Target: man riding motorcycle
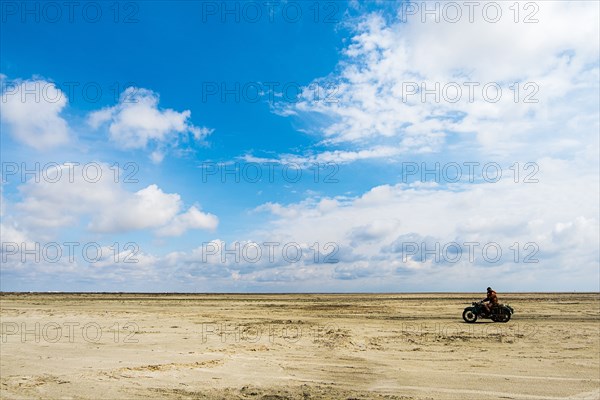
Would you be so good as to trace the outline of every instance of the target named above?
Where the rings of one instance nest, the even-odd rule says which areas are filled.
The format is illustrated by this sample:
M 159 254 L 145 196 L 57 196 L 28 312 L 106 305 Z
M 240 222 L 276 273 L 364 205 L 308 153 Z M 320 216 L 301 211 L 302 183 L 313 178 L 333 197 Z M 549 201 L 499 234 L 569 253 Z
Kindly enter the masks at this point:
M 487 287 L 487 297 L 481 301 L 483 302 L 488 314 L 490 314 L 493 307 L 499 304 L 497 294 L 491 287 Z
M 463 311 L 462 318 L 467 323 L 475 323 L 480 318 L 486 318 L 490 319 L 494 322 L 501 322 L 505 323 L 510 321 L 515 310 L 508 304 L 500 304 L 497 294 L 492 288 L 488 287 L 487 290 L 487 294 L 486 298 L 477 302 L 473 302 L 471 306 L 466 307 Z

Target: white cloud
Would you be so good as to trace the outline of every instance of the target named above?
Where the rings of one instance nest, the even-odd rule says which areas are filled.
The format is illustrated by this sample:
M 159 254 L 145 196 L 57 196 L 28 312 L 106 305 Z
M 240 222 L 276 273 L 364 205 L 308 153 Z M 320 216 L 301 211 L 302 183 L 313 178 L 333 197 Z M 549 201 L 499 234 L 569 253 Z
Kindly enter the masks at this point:
M 0 223 L 0 230 L 2 233 L 2 242 L 5 243 L 9 242 L 14 243 L 30 243 L 32 242 L 27 236 L 25 232 L 21 231 L 16 227 L 14 223 L 4 223 Z
M 421 24 L 419 15 L 409 18 L 407 23 L 386 19 L 378 13 L 371 13 L 359 20 L 354 37 L 344 51 L 345 58 L 330 76 L 317 79 L 307 87 L 302 101 L 279 109 L 283 116 L 293 114 L 312 122 L 321 121 L 317 131 L 322 134 L 326 145 L 350 146 L 355 154 L 380 146 L 393 147 L 400 153 L 410 154 L 448 150 L 449 136 L 459 134 L 461 139 L 460 148 L 474 151 L 478 146 L 482 152 L 499 156 L 535 153 L 535 158 L 567 151 L 571 154 L 583 148 L 590 140 L 597 141 L 598 121 L 598 93 L 599 27 L 597 2 L 541 2 L 538 15 L 539 23 L 513 23 L 512 3 L 502 3 L 503 17 L 498 23 L 489 23 L 480 17 L 470 24 L 466 15 L 457 23 L 427 21 Z M 437 103 L 431 94 L 422 102 L 421 94 L 409 95 L 412 82 L 434 90 L 437 81 L 441 93 L 444 85 L 457 82 L 463 94 L 455 104 L 446 99 L 453 97 L 451 91 Z M 485 100 L 482 90 L 485 83 L 498 83 L 502 89 L 502 96 L 496 104 Z M 332 82 L 337 83 L 337 92 L 326 99 L 314 102 L 314 87 L 324 87 Z M 525 96 L 534 92 L 536 86 L 525 87 L 526 82 L 532 82 L 540 89 L 533 97 L 539 103 L 523 103 Z M 474 101 L 469 101 L 469 89 L 464 82 L 476 82 Z M 515 92 L 508 86 L 519 81 L 519 102 L 514 102 Z M 561 148 L 565 138 L 570 139 L 570 149 Z M 371 157 L 378 157 L 380 152 L 371 152 Z M 518 5 L 523 12 L 524 2 Z
M 163 160 L 165 155 L 164 152 L 158 150 L 151 152 L 150 157 L 151 161 L 156 164 L 160 164 Z
M 2 97 L 0 107 L 1 122 L 6 127 L 2 130 L 9 133 L 18 141 L 37 150 L 48 150 L 69 142 L 69 127 L 67 121 L 60 115 L 66 107 L 68 100 L 65 94 L 51 82 L 41 79 L 20 80 L 6 81 L 5 76 L 2 76 Z
M 99 281 L 125 279 L 118 275 L 157 278 L 159 291 L 171 288 L 214 290 L 281 288 L 285 290 L 472 290 L 475 284 L 484 289 L 490 282 L 514 290 L 597 290 L 599 253 L 598 168 L 598 2 L 540 2 L 539 24 L 515 24 L 505 7 L 502 23 L 429 23 L 389 21 L 375 12 L 362 18 L 334 73 L 313 83 L 337 82 L 336 103 L 302 101 L 277 112 L 321 123 L 318 128 L 326 151 L 299 156 L 283 155 L 277 160 L 302 164 L 391 158 L 406 154 L 454 151 L 464 157 L 509 157 L 513 161 L 537 161 L 540 167 L 538 184 L 513 183 L 511 172 L 499 183 L 435 185 L 431 184 L 390 184 L 377 186 L 356 197 L 312 197 L 293 204 L 266 203 L 255 209 L 271 218 L 244 238 L 227 243 L 227 247 L 269 241 L 298 243 L 305 249 L 330 242 L 339 244 L 338 264 L 315 264 L 310 253 L 295 265 L 284 262 L 280 253 L 274 263 L 223 262 L 219 254 L 204 260 L 201 247 L 160 256 L 144 255 L 141 269 L 107 269 L 109 260 L 92 276 Z M 185 209 L 178 194 L 165 193 L 155 184 L 134 192 L 110 181 L 111 173 L 107 171 L 105 178 L 93 184 L 81 180 L 48 185 L 29 182 L 21 187 L 23 201 L 10 206 L 19 212 L 21 226 L 3 227 L 11 237 L 28 239 L 26 233 L 73 226 L 84 219 L 92 232 L 119 232 L 131 230 L 151 230 L 158 236 L 178 236 L 190 229 L 214 229 L 219 220 L 196 206 Z M 158 94 L 145 89 L 129 88 L 116 105 L 89 114 L 88 123 L 95 128 L 106 125 L 111 139 L 122 148 L 151 148 L 151 159 L 159 164 L 171 144 L 186 134 L 200 141 L 212 131 L 191 125 L 189 111 L 160 110 Z M 514 242 L 521 243 L 521 262 L 495 265 L 483 262 L 437 263 L 413 257 L 403 262 L 401 244 L 407 240 L 427 242 L 499 242 L 507 253 Z M 438 82 L 481 82 L 474 102 L 469 102 L 465 86 L 460 102 L 422 102 L 419 93 L 408 97 L 403 82 L 425 83 L 430 89 Z M 508 84 L 534 82 L 539 86 L 538 103 L 515 102 Z M 487 82 L 499 82 L 505 94 L 498 103 L 482 101 L 480 88 Z M 539 263 L 523 264 L 523 244 L 533 242 L 539 246 Z M 529 92 L 521 85 L 521 99 Z M 306 100 L 314 93 L 307 86 Z M 260 160 L 247 155 L 246 161 Z
M 577 176 L 571 176 L 573 164 L 557 159 L 544 159 L 539 162 L 539 183 L 515 183 L 507 170 L 504 178 L 496 183 L 469 184 L 459 183 L 445 189 L 437 186 L 400 184 L 377 186 L 360 196 L 352 198 L 316 198 L 289 205 L 270 203 L 261 206 L 256 210 L 270 212 L 275 218 L 259 233 L 272 240 L 293 238 L 299 242 L 335 242 L 349 253 L 341 259 L 327 279 L 356 279 L 375 289 L 380 277 L 385 277 L 391 282 L 400 280 L 412 290 L 418 287 L 430 290 L 464 290 L 475 281 L 484 283 L 488 279 L 516 289 L 522 284 L 542 290 L 560 290 L 567 281 L 575 287 L 593 289 L 598 280 L 598 272 L 600 216 L 598 210 L 598 173 L 583 160 L 576 168 Z M 428 249 L 436 244 L 480 242 L 478 259 L 473 262 L 464 257 L 456 264 L 435 261 L 431 255 L 424 261 L 419 256 L 403 261 L 399 243 L 407 240 L 428 243 Z M 486 262 L 481 255 L 481 245 L 497 242 L 504 251 L 503 262 L 497 264 Z M 540 248 L 535 256 L 540 263 L 524 263 L 524 257 L 533 251 L 533 247 L 523 248 L 530 241 Z M 519 263 L 514 263 L 512 245 L 519 242 Z M 514 280 L 519 276 L 527 277 L 523 282 Z M 469 276 L 473 282 L 459 282 Z
M 333 164 L 340 165 L 362 160 L 372 160 L 395 161 L 395 157 L 405 154 L 406 150 L 399 147 L 387 146 L 375 146 L 370 148 L 359 150 L 337 150 L 306 153 L 302 155 L 293 154 L 289 153 L 281 154 L 276 158 L 272 158 L 258 157 L 251 154 L 247 154 L 239 158 L 246 162 L 251 163 L 275 164 L 290 165 L 294 164 L 301 168 L 309 168 L 317 164 Z
M 150 185 L 134 193 L 120 191 L 116 193 L 112 184 L 105 188 L 109 190 L 108 195 L 115 196 L 109 202 L 103 206 L 98 216 L 94 216 L 89 226 L 91 230 L 101 232 L 109 232 L 145 229 L 162 226 L 170 222 L 181 209 L 181 200 L 179 195 L 165 193 L 155 185 Z
M 111 140 L 119 146 L 126 149 L 146 149 L 150 144 L 157 145 L 172 145 L 176 143 L 180 135 L 189 134 L 195 141 L 201 141 L 213 131 L 207 128 L 194 126 L 190 121 L 191 111 L 187 110 L 180 112 L 170 109 L 162 109 L 158 108 L 159 98 L 158 94 L 148 89 L 129 87 L 121 95 L 117 105 L 92 112 L 88 116 L 88 123 L 92 128 L 97 129 L 104 124 L 108 124 L 108 131 Z M 155 151 L 152 155 L 153 162 L 161 162 L 164 155 L 161 151 Z
M 178 236 L 190 229 L 214 229 L 218 223 L 217 217 L 211 214 L 203 213 L 194 205 L 184 212 L 181 197 L 176 193 L 166 193 L 154 184 L 134 192 L 128 191 L 123 183 L 114 181 L 114 172 L 108 165 L 99 163 L 88 163 L 84 167 L 72 164 L 58 166 L 59 171 L 49 171 L 50 176 L 58 176 L 55 182 L 30 180 L 19 187 L 22 200 L 14 205 L 14 210 L 19 213 L 19 220 L 30 229 L 42 232 L 70 226 L 78 226 L 81 219 L 88 219 L 88 229 L 93 232 L 108 233 L 151 229 L 162 235 Z
M 169 224 L 159 229 L 157 234 L 165 236 L 179 236 L 189 229 L 207 229 L 214 230 L 218 224 L 218 218 L 212 214 L 202 213 L 197 207 L 192 206 L 185 213 L 177 215 Z
M 281 291 L 394 290 L 399 291 L 440 290 L 471 290 L 492 284 L 504 290 L 597 290 L 600 216 L 598 210 L 597 194 L 600 190 L 596 172 L 583 159 L 574 177 L 571 163 L 557 159 L 544 159 L 539 162 L 539 183 L 515 183 L 509 170 L 498 183 L 470 184 L 463 182 L 445 188 L 438 185 L 404 184 L 380 185 L 356 197 L 311 198 L 292 204 L 267 203 L 257 208 L 257 212 L 268 212 L 265 223 L 246 234 L 246 238 L 227 242 L 215 238 L 210 244 L 221 250 L 208 253 L 206 245 L 161 256 L 141 253 L 139 265 L 115 264 L 107 257 L 84 271 L 96 279 L 112 283 L 113 290 L 121 284 L 123 277 L 132 277 L 154 283 L 145 290 L 243 290 Z M 58 220 L 56 214 L 70 213 L 77 218 L 85 214 L 91 216 L 91 228 L 116 231 L 126 229 L 153 228 L 158 236 L 177 235 L 194 228 L 211 229 L 217 221 L 194 206 L 182 212 L 178 195 L 165 193 L 153 185 L 133 193 L 122 193 L 122 189 L 107 189 L 102 185 L 77 185 L 78 198 L 66 187 L 43 191 L 48 197 L 41 198 L 29 190 L 23 192 L 26 197 L 21 210 L 38 219 Z M 478 242 L 475 262 L 469 262 L 466 247 L 459 263 L 436 262 L 433 256 L 407 255 L 401 245 L 407 242 L 426 243 L 431 250 L 436 244 Z M 504 252 L 503 261 L 497 264 L 482 261 L 481 246 L 490 242 L 499 243 Z M 291 263 L 282 255 L 282 245 L 295 242 L 303 251 L 301 259 Z M 524 263 L 524 257 L 531 252 L 523 246 L 531 242 L 538 246 L 537 263 Z M 325 243 L 335 243 L 338 247 L 334 257 L 338 263 L 323 263 L 324 257 L 331 253 L 332 248 L 325 248 Z M 245 246 L 262 248 L 262 257 L 254 263 L 247 260 L 255 254 L 251 249 L 244 257 Z M 264 242 L 277 242 L 273 261 L 269 259 Z M 519 262 L 514 263 L 511 247 L 516 241 L 520 245 Z M 315 242 L 319 251 L 320 262 L 315 261 Z M 76 197 L 61 203 L 59 193 L 66 198 Z M 241 260 L 235 259 L 235 248 Z M 223 258 L 223 249 L 230 250 Z M 88 202 L 82 209 L 78 204 Z

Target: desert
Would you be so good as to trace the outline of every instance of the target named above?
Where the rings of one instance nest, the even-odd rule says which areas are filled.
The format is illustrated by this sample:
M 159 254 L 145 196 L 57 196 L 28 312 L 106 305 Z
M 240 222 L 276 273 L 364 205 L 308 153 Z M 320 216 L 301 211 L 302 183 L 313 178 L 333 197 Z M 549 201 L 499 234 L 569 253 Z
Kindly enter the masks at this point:
M 2 399 L 132 399 L 149 398 L 190 399 L 600 399 L 600 302 L 598 293 L 502 293 L 501 301 L 515 307 L 515 316 L 507 323 L 495 323 L 485 319 L 469 325 L 461 320 L 462 309 L 483 296 L 479 293 L 373 294 L 138 294 L 116 293 L 2 293 L 1 298 L 1 327 L 0 395 Z

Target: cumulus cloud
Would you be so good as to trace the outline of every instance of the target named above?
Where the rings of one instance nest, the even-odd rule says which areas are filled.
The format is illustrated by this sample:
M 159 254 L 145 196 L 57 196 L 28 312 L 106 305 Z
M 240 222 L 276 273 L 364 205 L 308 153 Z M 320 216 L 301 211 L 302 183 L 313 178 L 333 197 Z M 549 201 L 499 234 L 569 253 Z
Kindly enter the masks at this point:
M 126 149 L 145 149 L 151 144 L 157 146 L 173 145 L 181 135 L 187 135 L 196 141 L 201 141 L 213 131 L 209 128 L 195 126 L 190 121 L 191 111 L 187 110 L 180 112 L 170 109 L 159 109 L 159 95 L 151 90 L 141 88 L 129 87 L 121 95 L 117 105 L 92 112 L 88 116 L 88 124 L 95 129 L 107 123 L 110 139 L 117 145 Z M 151 159 L 156 162 L 161 162 L 164 155 L 160 149 L 152 153 Z
M 518 153 L 541 156 L 567 151 L 573 153 L 585 147 L 590 140 L 597 142 L 598 77 L 599 41 L 598 2 L 544 2 L 539 4 L 538 23 L 513 22 L 512 3 L 501 3 L 503 18 L 497 23 L 489 23 L 479 15 L 471 23 L 465 10 L 459 22 L 453 23 L 443 18 L 436 23 L 430 15 L 424 24 L 419 13 L 402 22 L 401 14 L 391 18 L 383 13 L 372 12 L 358 19 L 354 36 L 343 52 L 344 58 L 331 75 L 317 79 L 306 87 L 301 101 L 277 109 L 283 115 L 294 115 L 319 126 L 306 128 L 321 133 L 325 146 L 352 146 L 344 160 L 351 161 L 368 157 L 379 158 L 382 151 L 371 151 L 376 146 L 393 148 L 397 154 L 429 153 L 458 148 L 450 145 L 460 135 L 459 149 L 476 149 L 501 157 Z M 337 89 L 331 100 L 313 101 L 313 88 L 333 84 Z M 336 155 L 326 151 L 323 158 Z M 497 87 L 502 93 L 496 101 Z M 523 10 L 524 2 L 517 5 Z
M 410 184 L 391 182 L 352 196 L 310 197 L 293 204 L 267 202 L 254 210 L 266 213 L 269 220 L 238 240 L 211 242 L 229 248 L 267 242 L 297 242 L 307 253 L 297 263 L 289 263 L 279 254 L 273 263 L 264 258 L 255 263 L 222 258 L 219 252 L 208 257 L 201 247 L 160 256 L 145 255 L 140 268 L 88 271 L 96 278 L 119 280 L 120 276 L 155 276 L 161 290 L 174 287 L 197 290 L 282 290 L 286 291 L 365 290 L 471 290 L 493 284 L 517 290 L 598 290 L 599 233 L 598 188 L 598 93 L 598 2 L 539 2 L 538 24 L 514 23 L 510 3 L 502 4 L 504 18 L 494 25 L 479 18 L 471 24 L 464 15 L 461 23 L 420 22 L 420 14 L 404 23 L 396 16 L 373 11 L 357 19 L 354 33 L 343 50 L 343 59 L 332 73 L 309 84 L 300 102 L 275 108 L 282 115 L 297 118 L 319 134 L 321 152 L 300 155 L 284 154 L 273 161 L 247 156 L 246 161 L 294 162 L 303 165 L 319 162 L 347 163 L 371 159 L 384 160 L 404 155 L 452 153 L 467 157 L 536 161 L 539 166 L 538 183 L 513 182 L 511 170 L 497 183 Z M 103 179 L 96 183 L 56 184 L 49 188 L 29 182 L 20 189 L 24 200 L 13 207 L 21 214 L 21 226 L 12 225 L 7 232 L 14 238 L 26 238 L 23 227 L 31 231 L 66 227 L 85 219 L 91 232 L 117 232 L 146 229 L 161 237 L 178 236 L 190 229 L 215 229 L 219 220 L 196 205 L 185 209 L 178 194 L 165 193 L 154 184 L 133 192 Z M 150 90 L 130 88 L 123 93 L 118 104 L 89 114 L 88 123 L 96 129 L 106 125 L 111 141 L 124 148 L 150 149 L 153 162 L 161 162 L 171 144 L 185 135 L 201 141 L 211 130 L 192 125 L 190 112 L 159 108 L 159 96 Z M 475 261 L 435 262 L 435 255 L 407 252 L 406 243 L 424 244 L 429 249 L 452 242 L 458 243 L 463 252 L 467 241 L 480 243 Z M 337 264 L 315 263 L 311 247 L 316 241 L 320 247 L 319 257 L 329 254 L 323 247 L 327 242 L 337 244 Z M 481 258 L 481 244 L 497 242 L 505 252 L 503 262 L 491 263 Z M 312 88 L 335 82 L 334 102 L 314 100 Z M 497 83 L 503 94 L 497 102 L 485 101 L 482 90 L 485 83 Z M 449 101 L 443 86 L 457 81 L 462 91 L 459 101 Z M 440 83 L 439 100 L 421 89 L 434 89 Z M 514 242 L 519 243 L 519 262 L 512 261 Z M 473 102 L 465 82 L 476 82 Z M 524 257 L 533 254 L 538 263 L 524 263 Z M 515 103 L 514 83 L 519 82 L 519 98 Z M 526 243 L 536 243 L 537 253 L 525 248 Z M 527 103 L 524 96 L 530 96 L 538 102 Z
M 579 165 L 577 177 L 570 174 L 572 163 L 557 159 L 543 159 L 540 163 L 539 183 L 516 183 L 509 174 L 496 183 L 457 183 L 446 191 L 429 185 L 399 184 L 377 186 L 359 196 L 339 199 L 317 198 L 287 205 L 271 203 L 260 206 L 257 210 L 270 213 L 273 217 L 265 235 L 272 237 L 293 237 L 300 241 L 325 243 L 331 240 L 339 244 L 341 254 L 348 252 L 327 279 L 357 280 L 377 287 L 383 276 L 390 282 L 403 282 L 413 290 L 417 287 L 445 290 L 468 288 L 475 280 L 484 284 L 487 278 L 512 287 L 527 286 L 545 290 L 559 290 L 564 278 L 578 287 L 594 288 L 589 282 L 598 282 L 599 236 L 600 218 L 597 205 L 598 180 L 596 171 L 584 161 Z M 496 242 L 504 252 L 499 262 L 491 262 L 483 256 L 483 245 Z M 473 249 L 475 260 L 469 260 L 469 243 L 478 243 Z M 458 252 L 463 254 L 458 262 L 449 262 Z M 516 283 L 512 281 L 517 276 L 527 277 L 526 281 Z M 468 286 L 459 280 L 467 277 L 474 280 Z M 405 243 L 416 244 L 419 249 L 403 247 Z M 539 262 L 524 263 L 527 256 Z M 561 278 L 553 279 L 547 273 L 551 270 L 553 275 Z M 576 198 L 565 193 L 579 193 Z M 329 207 L 321 207 L 326 201 Z M 518 243 L 518 252 L 513 243 Z
M 69 142 L 69 126 L 67 122 L 61 115 L 68 102 L 66 95 L 51 82 L 41 79 L 17 80 L 7 81 L 5 76 L 2 76 L 1 111 L 1 122 L 4 126 L 3 133 L 7 132 L 19 142 L 38 150 L 48 150 Z
M 366 224 L 352 228 L 349 233 L 350 244 L 354 246 L 360 245 L 362 243 L 374 242 L 385 238 L 389 233 L 398 229 L 401 223 L 399 219 L 392 218 L 388 219 L 382 219 L 371 221 Z
M 271 237 L 270 240 L 263 236 L 264 241 L 242 240 L 227 242 L 217 239 L 204 243 L 200 246 L 189 251 L 173 252 L 162 257 L 160 264 L 167 268 L 172 269 L 174 278 L 183 282 L 194 282 L 198 284 L 209 283 L 211 291 L 218 287 L 231 287 L 233 282 L 241 288 L 260 287 L 267 288 L 293 287 L 300 282 L 310 285 L 315 282 L 324 282 L 333 275 L 338 264 L 333 262 L 345 258 L 335 247 L 312 243 L 285 241 L 283 237 Z M 307 289 L 295 286 L 295 291 Z M 259 237 L 256 233 L 250 234 Z
M 473 23 L 420 22 L 421 14 L 402 22 L 399 17 L 373 11 L 359 18 L 353 35 L 335 72 L 308 85 L 299 103 L 282 105 L 274 111 L 306 123 L 303 129 L 320 134 L 323 151 L 283 155 L 274 161 L 304 164 L 316 162 L 348 163 L 360 160 L 391 160 L 434 153 L 448 157 L 503 160 L 509 165 L 518 159 L 536 161 L 540 169 L 538 184 L 514 183 L 512 171 L 505 170 L 499 183 L 464 182 L 440 185 L 418 182 L 376 186 L 359 196 L 312 197 L 293 204 L 265 203 L 255 209 L 272 215 L 271 225 L 262 234 L 311 242 L 336 241 L 343 256 L 334 268 L 321 270 L 323 282 L 331 282 L 329 287 L 386 290 L 472 290 L 474 284 L 486 287 L 491 281 L 519 290 L 560 290 L 568 287 L 597 290 L 599 252 L 598 173 L 599 83 L 598 3 L 581 2 L 539 2 L 538 24 L 514 24 L 511 3 L 502 4 L 504 18 L 496 25 L 480 19 Z M 505 252 L 499 262 L 490 262 L 482 256 L 482 245 L 494 242 Z M 323 87 L 335 82 L 334 101 L 314 101 L 314 87 Z M 443 86 L 457 81 L 463 92 L 458 102 L 449 101 L 451 91 L 444 92 Z M 493 90 L 483 93 L 486 82 L 503 91 L 497 102 L 490 101 Z M 468 260 L 471 242 L 479 243 L 474 261 Z M 473 101 L 465 83 L 476 82 Z M 462 252 L 460 262 L 447 262 L 443 256 L 455 257 Z M 422 90 L 437 88 L 438 99 Z M 419 245 L 418 249 L 404 247 L 407 243 Z M 242 271 L 239 281 L 250 277 Z M 248 154 L 245 161 L 259 160 Z M 525 102 L 526 95 L 536 102 Z
M 477 286 L 484 288 L 491 284 L 516 290 L 597 290 L 599 253 L 598 249 L 600 220 L 595 194 L 600 190 L 595 174 L 584 161 L 576 177 L 571 174 L 570 163 L 557 159 L 545 159 L 540 162 L 539 183 L 515 183 L 510 173 L 496 183 L 457 183 L 449 190 L 441 190 L 436 186 L 403 183 L 377 186 L 355 197 L 315 197 L 291 204 L 266 203 L 255 210 L 269 214 L 265 224 L 245 234 L 249 239 L 226 241 L 216 239 L 190 250 L 172 252 L 163 256 L 143 254 L 141 266 L 114 266 L 111 260 L 103 259 L 88 272 L 99 279 L 110 277 L 118 288 L 120 276 L 152 277 L 163 284 L 155 287 L 176 290 L 361 291 L 473 290 Z M 133 193 L 119 194 L 119 190 L 106 190 L 101 186 L 89 188 L 89 193 L 54 211 L 50 205 L 59 197 L 50 191 L 48 203 L 35 196 L 20 209 L 40 219 L 57 220 L 54 213 L 65 213 L 67 209 L 76 216 L 91 215 L 90 228 L 119 230 L 146 227 L 163 236 L 175 235 L 194 227 L 212 228 L 217 221 L 194 206 L 183 212 L 177 195 L 165 193 L 153 185 Z M 491 262 L 483 258 L 482 245 L 496 242 L 505 253 L 499 262 Z M 285 243 L 294 243 L 302 249 L 302 256 L 292 261 L 281 251 Z M 78 208 L 87 196 L 99 198 L 93 206 Z M 90 209 L 105 208 L 114 216 L 94 216 Z M 473 260 L 469 260 L 469 246 L 465 243 L 476 243 Z M 278 243 L 271 257 L 265 242 Z M 514 261 L 514 242 L 518 243 L 518 261 Z M 429 251 L 423 252 L 405 244 L 423 246 Z M 333 253 L 334 263 L 324 261 Z M 529 255 L 538 262 L 524 262 Z M 60 188 L 64 195 L 71 195 L 66 188 Z M 262 255 L 256 259 L 257 247 L 261 249 Z M 443 248 L 450 243 L 457 243 L 455 247 Z M 572 197 L 572 193 L 589 194 Z M 447 259 L 459 256 L 456 262 Z M 524 247 L 533 242 L 535 247 Z M 116 210 L 118 204 L 124 211 Z
M 165 236 L 179 236 L 189 229 L 207 229 L 214 230 L 218 224 L 218 218 L 211 214 L 203 213 L 196 207 L 192 205 L 185 213 L 177 215 L 169 224 L 159 229 L 157 234 Z
M 598 276 L 597 265 L 600 218 L 594 196 L 578 196 L 576 201 L 565 193 L 595 193 L 600 189 L 592 171 L 583 161 L 577 177 L 571 177 L 568 162 L 556 159 L 545 159 L 540 162 L 539 183 L 516 183 L 508 172 L 499 182 L 474 184 L 459 182 L 449 190 L 442 190 L 434 185 L 398 184 L 377 186 L 356 197 L 313 197 L 294 204 L 264 203 L 254 211 L 270 214 L 266 225 L 246 234 L 253 240 L 214 240 L 192 250 L 169 253 L 157 262 L 172 271 L 170 276 L 177 282 L 192 282 L 209 290 L 311 291 L 320 290 L 473 290 L 475 284 L 486 288 L 490 283 L 519 290 L 562 290 L 565 284 L 592 291 Z M 482 247 L 489 243 L 496 243 L 503 251 L 502 259 L 493 262 L 485 258 Z M 292 261 L 282 253 L 282 246 L 291 242 L 302 249 L 302 257 Z M 267 251 L 266 242 L 278 244 L 271 255 Z M 256 248 L 263 254 L 256 259 Z M 488 257 L 495 255 L 492 247 Z
M 71 226 L 78 226 L 80 220 L 89 220 L 87 227 L 91 232 L 109 233 L 151 229 L 161 235 L 178 236 L 190 229 L 214 229 L 218 223 L 218 218 L 211 214 L 201 212 L 195 205 L 183 212 L 183 203 L 179 194 L 163 192 L 158 186 L 153 184 L 134 192 L 128 191 L 121 182 L 115 182 L 114 173 L 108 165 L 100 163 L 89 163 L 82 166 L 74 164 L 65 164 L 54 167 L 57 171 L 49 171 L 54 181 L 40 180 L 30 180 L 19 187 L 22 200 L 14 205 L 14 210 L 19 213 L 19 220 L 31 229 L 38 230 L 56 229 Z

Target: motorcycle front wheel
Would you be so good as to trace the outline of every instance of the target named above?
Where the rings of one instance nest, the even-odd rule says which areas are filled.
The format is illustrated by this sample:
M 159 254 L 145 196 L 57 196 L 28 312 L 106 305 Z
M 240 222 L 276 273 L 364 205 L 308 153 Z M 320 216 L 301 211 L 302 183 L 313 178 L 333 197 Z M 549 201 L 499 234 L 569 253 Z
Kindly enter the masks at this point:
M 477 318 L 477 314 L 473 311 L 473 309 L 468 308 L 466 309 L 465 309 L 462 315 L 464 321 L 468 323 L 472 323 L 476 322 Z

